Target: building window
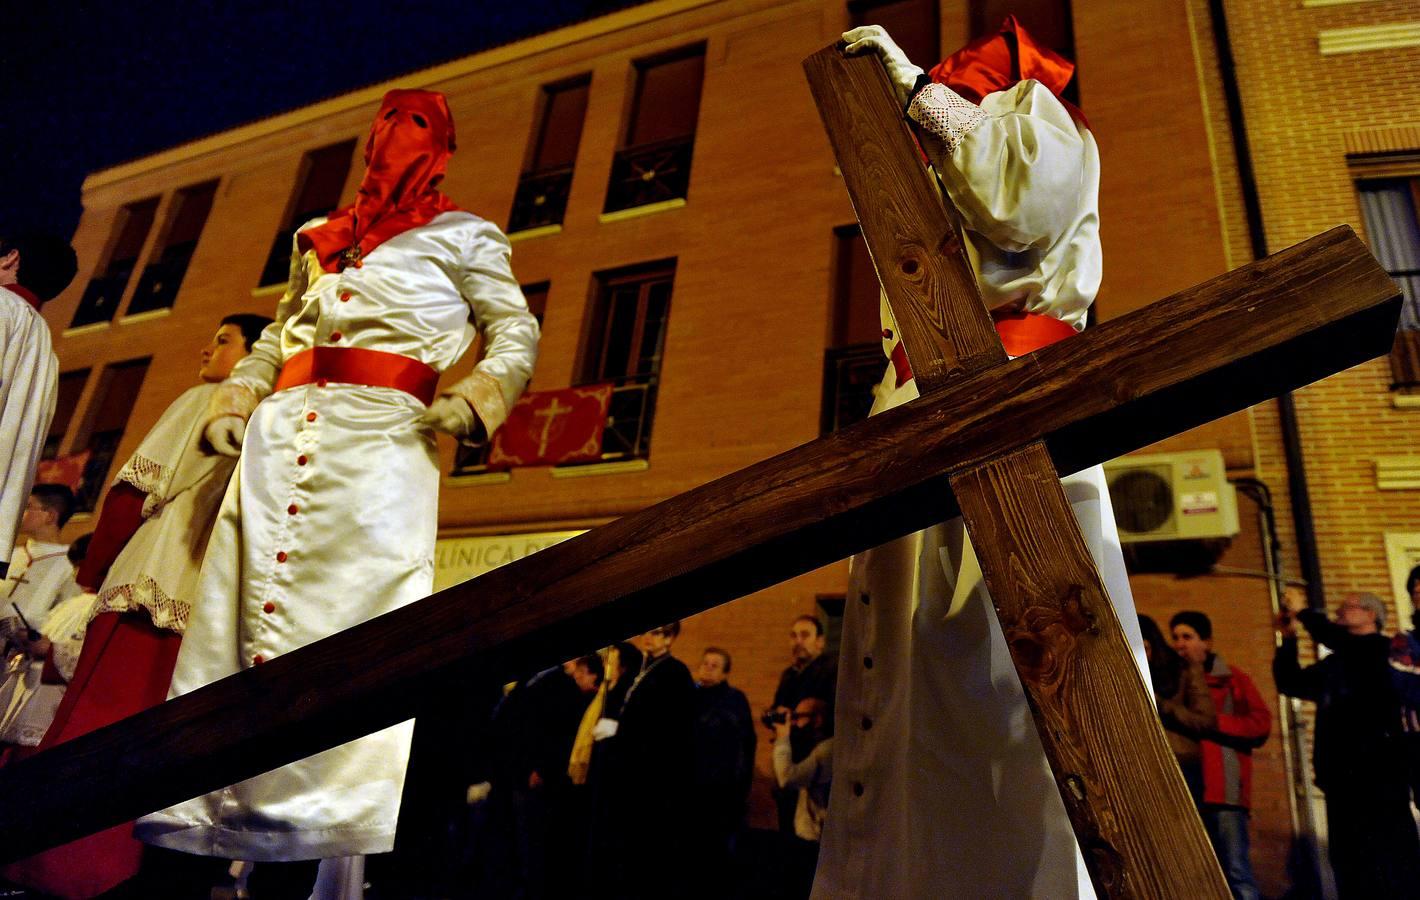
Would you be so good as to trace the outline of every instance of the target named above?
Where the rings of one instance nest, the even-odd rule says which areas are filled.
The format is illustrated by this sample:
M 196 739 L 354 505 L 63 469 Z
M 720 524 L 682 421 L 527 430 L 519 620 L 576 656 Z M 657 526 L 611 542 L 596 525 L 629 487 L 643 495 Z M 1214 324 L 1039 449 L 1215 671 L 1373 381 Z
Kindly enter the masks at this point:
M 675 270 L 674 260 L 597 274 L 596 295 L 591 314 L 581 373 L 581 384 L 612 383 L 613 389 L 602 445 L 602 462 L 648 458 L 653 420 Z
M 329 214 L 339 205 L 353 157 L 356 141 L 352 139 L 308 152 L 304 157 L 298 175 L 297 184 L 281 227 L 275 237 L 259 283 L 264 286 L 286 283 L 289 275 L 293 232 L 311 219 Z
M 178 191 L 169 210 L 167 231 L 155 247 L 143 272 L 134 295 L 125 312 L 130 315 L 172 307 L 214 200 L 218 182 L 214 180 Z
M 491 441 L 477 447 L 460 444 L 456 447 L 454 463 L 450 473 L 451 476 L 460 476 L 482 474 L 487 470 L 487 461 L 491 448 Z M 541 327 L 543 320 L 551 282 L 545 281 L 521 286 L 521 290 L 532 313 Z M 481 354 L 482 341 L 481 337 L 469 351 L 475 357 Z
M 542 88 L 541 111 L 530 151 L 528 164 L 520 178 L 509 222 L 509 233 L 562 224 L 586 112 L 591 76 L 583 76 L 577 79 Z
M 851 26 L 879 25 L 887 31 L 911 61 L 925 69 L 929 69 L 941 59 L 938 3 L 933 0 L 854 0 L 848 4 Z
M 883 356 L 880 317 L 880 285 L 859 226 L 855 224 L 834 229 L 833 311 L 827 348 L 825 353 L 821 432 L 827 434 L 867 418 L 874 400 L 873 388 L 882 378 L 886 364 Z
M 1398 329 L 1391 357 L 1392 379 L 1396 388 L 1420 388 L 1420 215 L 1420 178 L 1384 178 L 1359 181 L 1357 186 L 1366 230 L 1376 257 L 1402 290 L 1404 298 Z
M 85 467 L 83 479 L 78 494 L 78 510 L 92 511 L 107 479 L 110 468 L 148 369 L 150 357 L 108 365 L 104 368 L 99 385 L 87 407 L 90 411 L 85 434 L 72 451 L 78 453 L 89 450 L 91 455 Z
M 675 53 L 635 63 L 636 81 L 627 127 L 621 149 L 615 154 L 604 212 L 611 212 L 686 198 L 688 190 L 690 168 L 704 72 L 705 46 L 701 44 Z
M 106 262 L 88 284 L 71 323 L 75 327 L 111 321 L 119 306 L 137 264 L 153 222 L 159 202 L 158 196 L 122 206 L 115 223 L 116 233 Z
M 56 408 L 51 422 L 42 453 L 42 459 L 52 459 L 56 458 L 91 371 L 86 368 L 61 374 L 58 379 Z

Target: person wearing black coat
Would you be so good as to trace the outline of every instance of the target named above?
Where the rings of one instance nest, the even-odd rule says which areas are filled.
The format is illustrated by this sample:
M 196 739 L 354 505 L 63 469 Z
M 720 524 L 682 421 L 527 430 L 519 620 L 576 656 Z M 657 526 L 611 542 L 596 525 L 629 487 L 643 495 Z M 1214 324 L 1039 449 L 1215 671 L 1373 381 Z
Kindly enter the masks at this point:
M 1370 594 L 1348 594 L 1338 606 L 1334 622 L 1320 609 L 1299 608 L 1304 598 L 1289 591 L 1288 606 L 1278 623 L 1283 639 L 1274 656 L 1273 674 L 1280 693 L 1317 703 L 1313 764 L 1316 784 L 1324 793 L 1327 813 L 1329 854 L 1340 898 L 1415 896 L 1420 887 L 1420 839 L 1410 812 L 1408 778 L 1399 741 L 1400 707 L 1392 687 L 1389 664 L 1389 639 L 1382 634 L 1385 610 L 1382 600 Z M 1312 665 L 1301 667 L 1293 619 L 1301 621 L 1315 642 L 1333 652 Z
M 607 877 L 588 887 L 602 896 L 627 897 L 662 896 L 687 873 L 683 864 L 691 851 L 691 823 L 697 812 L 687 800 L 693 771 L 693 728 L 695 709 L 695 687 L 687 666 L 669 653 L 680 628 L 677 621 L 645 633 L 637 640 L 644 657 L 626 689 L 614 735 L 605 739 L 605 780 L 601 786 L 610 800 L 605 826 L 614 839 L 601 862 Z

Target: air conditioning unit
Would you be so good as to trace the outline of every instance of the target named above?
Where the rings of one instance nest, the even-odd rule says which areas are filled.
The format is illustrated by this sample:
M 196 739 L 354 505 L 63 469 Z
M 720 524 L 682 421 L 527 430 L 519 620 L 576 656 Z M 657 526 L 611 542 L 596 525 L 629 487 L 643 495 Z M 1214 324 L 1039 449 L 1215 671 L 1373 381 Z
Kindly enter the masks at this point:
M 1186 452 L 1130 455 L 1106 462 L 1104 467 L 1121 543 L 1187 540 L 1230 537 L 1239 533 L 1236 490 L 1227 480 L 1223 456 L 1217 449 Z

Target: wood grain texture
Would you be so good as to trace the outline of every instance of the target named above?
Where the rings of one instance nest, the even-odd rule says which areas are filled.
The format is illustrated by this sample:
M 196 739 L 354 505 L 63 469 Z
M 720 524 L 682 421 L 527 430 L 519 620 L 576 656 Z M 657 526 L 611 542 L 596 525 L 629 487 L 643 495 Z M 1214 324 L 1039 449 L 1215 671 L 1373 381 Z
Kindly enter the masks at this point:
M 827 47 L 804 60 L 804 67 L 869 250 L 896 322 L 921 394 L 944 388 L 954 377 L 1004 362 L 1007 357 L 981 297 L 962 243 L 959 218 L 950 204 L 943 202 L 911 136 L 883 67 L 875 56 L 846 57 L 835 47 Z
M 1231 894 L 1159 722 L 1155 704 L 1144 683 L 1043 442 L 1034 442 L 950 479 L 1045 749 L 1098 896 L 1116 898 L 1229 898 Z
M 1059 471 L 1078 470 L 1389 351 L 1400 306 L 1400 292 L 1349 228 L 1340 228 L 1033 354 L 961 379 L 950 392 L 937 393 L 727 476 L 498 570 L 0 770 L 0 844 L 6 857 L 18 857 L 254 775 L 416 715 L 423 704 L 440 705 L 472 673 L 507 681 L 674 618 L 692 614 L 955 515 L 958 509 L 946 476 L 1043 438 Z
M 1229 890 L 1163 733 L 1154 708 L 1043 443 L 1036 441 L 950 479 L 1038 725 L 1038 733 L 1100 897 L 1181 896 L 1228 898 Z M 960 218 L 923 169 L 881 65 L 873 55 L 852 60 L 830 46 L 804 61 L 810 84 L 915 373 L 924 369 L 934 374 L 919 390 L 949 391 L 963 374 L 1000 366 L 1006 360 L 960 240 L 949 240 L 923 258 L 921 237 L 946 232 L 951 239 L 960 235 Z M 990 344 L 995 353 L 975 352 Z M 1098 715 L 1102 707 L 1118 718 Z

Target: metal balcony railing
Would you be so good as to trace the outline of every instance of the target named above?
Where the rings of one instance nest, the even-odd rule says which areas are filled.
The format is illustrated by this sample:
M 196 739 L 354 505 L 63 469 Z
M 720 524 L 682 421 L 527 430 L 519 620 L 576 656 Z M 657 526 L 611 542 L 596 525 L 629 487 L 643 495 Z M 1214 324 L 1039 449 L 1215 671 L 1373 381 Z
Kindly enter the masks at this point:
M 561 224 L 566 209 L 574 167 L 568 166 L 564 168 L 524 173 L 520 178 L 509 220 L 508 233 Z
M 687 197 L 694 135 L 669 140 L 629 147 L 618 151 L 614 157 L 604 212 L 612 212 Z

